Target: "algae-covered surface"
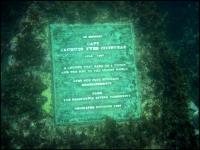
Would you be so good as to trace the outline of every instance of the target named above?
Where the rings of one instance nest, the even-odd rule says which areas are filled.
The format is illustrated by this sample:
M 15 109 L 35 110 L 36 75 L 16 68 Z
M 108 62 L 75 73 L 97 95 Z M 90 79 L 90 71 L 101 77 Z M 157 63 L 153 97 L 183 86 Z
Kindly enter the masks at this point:
M 26 2 L 2 2 L 1 25 L 1 149 L 24 149 L 28 148 L 41 149 L 142 149 L 171 149 L 188 148 L 199 149 L 199 27 L 199 4 L 195 2 L 154 2 L 148 1 L 142 2 L 138 1 L 134 2 L 112 1 L 103 2 L 99 1 L 55 1 L 51 2 L 45 1 Z M 103 109 L 96 111 L 92 110 L 97 105 Z M 101 101 L 92 101 L 92 96 L 94 99 L 101 98 Z M 105 109 L 106 105 L 110 107 L 112 103 L 114 108 Z M 103 115 L 104 116 L 95 123 L 95 119 Z M 96 68 L 90 68 L 93 64 Z M 70 113 L 65 112 L 71 109 Z M 110 98 L 106 99 L 107 94 Z

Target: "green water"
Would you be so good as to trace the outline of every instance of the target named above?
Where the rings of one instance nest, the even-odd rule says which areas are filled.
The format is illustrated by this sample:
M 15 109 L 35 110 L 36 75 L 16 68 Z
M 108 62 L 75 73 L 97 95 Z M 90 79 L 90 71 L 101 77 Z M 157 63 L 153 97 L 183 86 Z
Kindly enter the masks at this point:
M 151 149 L 199 148 L 199 45 L 199 23 L 198 14 L 200 5 L 196 2 L 125 2 L 75 1 L 33 2 L 2 2 L 1 29 L 1 138 L 1 149 L 24 149 L 28 148 L 41 149 L 51 148 L 60 149 Z

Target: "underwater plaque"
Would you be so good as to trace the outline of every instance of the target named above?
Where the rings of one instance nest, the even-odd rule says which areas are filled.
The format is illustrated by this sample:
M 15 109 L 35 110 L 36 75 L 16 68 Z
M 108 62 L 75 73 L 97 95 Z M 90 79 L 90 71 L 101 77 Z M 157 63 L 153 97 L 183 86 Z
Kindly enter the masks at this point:
M 136 72 L 134 53 L 134 41 L 132 24 L 128 23 L 108 23 L 106 24 L 94 24 L 90 25 L 78 24 L 73 25 L 61 24 L 51 24 L 50 29 L 52 53 L 53 92 L 55 118 L 55 123 L 59 125 L 79 123 L 89 123 L 102 121 L 107 115 L 118 121 L 124 121 L 130 118 L 138 118 L 140 115 L 140 102 L 138 96 Z

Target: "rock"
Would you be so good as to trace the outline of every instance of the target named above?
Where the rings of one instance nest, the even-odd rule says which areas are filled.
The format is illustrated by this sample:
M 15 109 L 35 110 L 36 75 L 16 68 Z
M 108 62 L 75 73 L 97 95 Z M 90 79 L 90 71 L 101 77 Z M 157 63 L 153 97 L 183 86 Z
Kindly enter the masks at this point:
M 16 61 L 13 55 L 10 55 L 8 58 L 8 66 L 13 66 L 14 65 Z
M 192 123 L 196 130 L 197 128 L 199 131 L 199 109 L 195 104 L 193 101 L 190 101 L 188 105 L 190 112 L 190 119 Z
M 195 104 L 193 101 L 190 101 L 188 105 L 190 111 L 192 112 L 193 116 L 195 116 L 199 115 L 199 109 Z

